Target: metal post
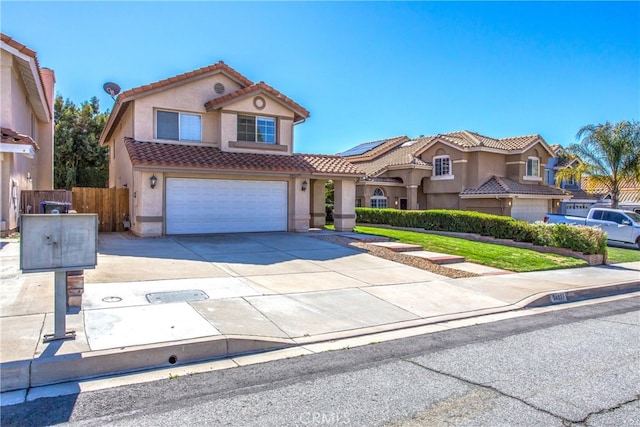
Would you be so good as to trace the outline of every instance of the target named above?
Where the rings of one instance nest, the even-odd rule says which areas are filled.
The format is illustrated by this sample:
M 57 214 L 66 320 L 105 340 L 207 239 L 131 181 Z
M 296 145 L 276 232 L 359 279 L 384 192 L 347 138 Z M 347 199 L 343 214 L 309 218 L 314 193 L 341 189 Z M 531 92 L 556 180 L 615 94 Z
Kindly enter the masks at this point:
M 54 318 L 55 326 L 53 335 L 49 334 L 44 336 L 43 342 L 48 342 L 58 340 L 71 339 L 75 339 L 76 334 L 75 331 L 66 332 L 66 313 L 67 309 L 66 304 L 66 271 L 55 271 L 55 292 L 54 296 L 55 300 L 54 311 Z

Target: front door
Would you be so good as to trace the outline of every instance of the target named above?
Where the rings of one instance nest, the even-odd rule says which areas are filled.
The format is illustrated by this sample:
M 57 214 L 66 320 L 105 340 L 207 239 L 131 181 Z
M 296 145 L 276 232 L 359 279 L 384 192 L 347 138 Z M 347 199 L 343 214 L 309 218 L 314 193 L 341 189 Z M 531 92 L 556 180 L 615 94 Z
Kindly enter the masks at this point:
M 403 210 L 407 210 L 407 199 L 405 198 L 401 198 L 400 201 L 400 209 Z

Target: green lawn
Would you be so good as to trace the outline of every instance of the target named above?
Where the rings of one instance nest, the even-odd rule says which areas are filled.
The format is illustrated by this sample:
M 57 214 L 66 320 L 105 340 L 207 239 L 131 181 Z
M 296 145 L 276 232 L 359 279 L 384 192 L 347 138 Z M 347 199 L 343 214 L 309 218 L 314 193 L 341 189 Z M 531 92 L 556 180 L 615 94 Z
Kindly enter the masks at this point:
M 640 250 L 609 247 L 607 249 L 607 257 L 609 262 L 614 263 L 627 262 L 640 261 Z
M 388 237 L 402 242 L 422 245 L 424 250 L 454 255 L 464 256 L 467 261 L 516 272 L 525 272 L 563 268 L 587 266 L 587 262 L 583 260 L 554 254 L 542 253 L 527 249 L 523 249 L 494 244 L 471 241 L 463 239 L 430 234 L 372 227 L 357 226 L 355 231 L 363 233 Z

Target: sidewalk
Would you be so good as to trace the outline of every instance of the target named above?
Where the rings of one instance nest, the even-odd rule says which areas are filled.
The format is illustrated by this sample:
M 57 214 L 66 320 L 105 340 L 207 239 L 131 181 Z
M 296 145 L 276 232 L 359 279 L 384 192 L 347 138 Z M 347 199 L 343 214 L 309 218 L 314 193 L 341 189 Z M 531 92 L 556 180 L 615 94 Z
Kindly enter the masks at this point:
M 3 392 L 85 378 L 189 363 L 416 327 L 440 322 L 594 297 L 640 291 L 640 263 L 527 273 L 492 275 L 460 279 L 452 279 L 375 257 L 304 235 L 285 233 L 127 240 L 117 236 L 101 236 L 97 270 L 86 271 L 82 311 L 66 315 L 67 330 L 76 330 L 76 339 L 43 344 L 42 336 L 53 331 L 53 273 L 21 274 L 18 269 L 19 242 L 1 243 L 0 258 L 2 285 L 0 292 L 1 384 Z

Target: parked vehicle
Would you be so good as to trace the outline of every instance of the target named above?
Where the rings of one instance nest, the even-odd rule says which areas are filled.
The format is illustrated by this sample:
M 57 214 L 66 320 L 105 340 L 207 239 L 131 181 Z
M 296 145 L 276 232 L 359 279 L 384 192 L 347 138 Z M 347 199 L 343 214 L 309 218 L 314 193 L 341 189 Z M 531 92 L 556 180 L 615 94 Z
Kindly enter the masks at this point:
M 634 244 L 640 249 L 640 214 L 635 212 L 621 209 L 599 208 L 592 208 L 589 212 L 586 218 L 582 217 L 569 216 L 556 214 L 547 214 L 544 218 L 544 222 L 550 224 L 557 223 L 598 227 L 607 233 L 608 240 L 613 241 Z

